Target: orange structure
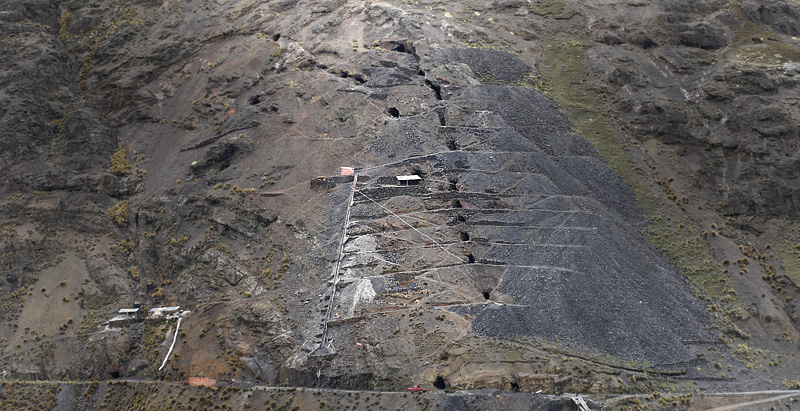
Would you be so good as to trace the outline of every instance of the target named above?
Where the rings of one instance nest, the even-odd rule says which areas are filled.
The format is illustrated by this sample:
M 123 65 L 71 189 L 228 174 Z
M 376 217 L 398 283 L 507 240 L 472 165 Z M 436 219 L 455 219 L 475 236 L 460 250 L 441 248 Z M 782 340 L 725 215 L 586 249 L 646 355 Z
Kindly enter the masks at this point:
M 187 385 L 192 386 L 208 386 L 206 387 L 214 386 L 216 385 L 216 381 L 215 379 L 207 378 L 195 377 L 191 377 L 186 381 Z

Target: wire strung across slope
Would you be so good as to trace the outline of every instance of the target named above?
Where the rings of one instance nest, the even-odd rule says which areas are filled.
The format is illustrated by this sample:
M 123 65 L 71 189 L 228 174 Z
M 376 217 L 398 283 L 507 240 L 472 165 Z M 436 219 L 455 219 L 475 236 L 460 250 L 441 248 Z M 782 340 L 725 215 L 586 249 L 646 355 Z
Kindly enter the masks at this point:
M 374 200 L 368 196 L 363 192 L 361 190 L 355 189 L 355 191 L 362 195 L 370 201 L 374 203 L 380 207 L 393 216 L 397 218 L 412 229 L 431 241 L 448 254 L 456 259 L 460 262 L 464 262 L 464 259 L 457 256 L 449 251 L 435 240 L 429 236 L 419 230 L 409 223 L 404 219 L 383 205 Z

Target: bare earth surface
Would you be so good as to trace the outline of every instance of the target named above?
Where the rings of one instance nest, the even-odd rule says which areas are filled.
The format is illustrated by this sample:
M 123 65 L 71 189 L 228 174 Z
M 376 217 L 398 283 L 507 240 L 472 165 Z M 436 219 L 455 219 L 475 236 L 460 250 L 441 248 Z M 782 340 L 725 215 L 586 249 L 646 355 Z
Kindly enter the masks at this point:
M 593 409 L 763 409 L 797 406 L 800 324 L 797 299 L 800 292 L 800 153 L 798 147 L 800 84 L 800 3 L 794 0 L 524 1 L 162 0 L 7 0 L 0 9 L 0 298 L 0 402 L 11 409 L 190 409 L 194 407 L 301 409 L 579 409 L 569 392 L 584 394 Z M 107 324 L 117 310 L 179 305 L 185 311 L 172 355 L 159 371 L 176 333 L 176 317 Z M 180 386 L 189 376 L 217 379 L 218 389 Z M 433 392 L 415 395 L 404 390 L 417 383 Z M 354 176 L 342 175 L 340 167 L 354 167 Z

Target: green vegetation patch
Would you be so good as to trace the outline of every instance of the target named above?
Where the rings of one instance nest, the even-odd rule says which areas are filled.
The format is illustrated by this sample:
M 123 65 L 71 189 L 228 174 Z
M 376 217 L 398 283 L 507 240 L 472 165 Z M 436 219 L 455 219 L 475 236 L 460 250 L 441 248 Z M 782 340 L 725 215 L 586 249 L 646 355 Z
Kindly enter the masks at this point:
M 130 216 L 130 209 L 126 201 L 121 201 L 107 210 L 107 215 L 112 221 L 118 225 L 123 226 L 127 226 Z
M 159 348 L 164 341 L 168 327 L 166 320 L 161 319 L 159 320 L 155 320 L 145 321 L 142 325 L 142 335 L 141 352 L 143 357 L 149 362 L 153 364 L 159 364 L 162 360 Z
M 95 309 L 90 309 L 85 318 L 81 322 L 76 334 L 80 340 L 84 342 L 88 340 L 88 337 L 90 333 L 95 331 L 99 325 L 103 322 L 103 315 L 99 310 Z
M 110 157 L 111 162 L 111 166 L 108 171 L 113 174 L 121 176 L 126 175 L 131 173 L 132 165 L 127 159 L 127 153 L 124 147 L 119 147 Z
M 60 388 L 57 384 L 44 382 L 35 384 L 27 384 L 23 382 L 15 381 L 2 381 L 0 384 L 0 409 L 7 410 L 47 410 L 55 408 L 57 401 L 56 395 Z

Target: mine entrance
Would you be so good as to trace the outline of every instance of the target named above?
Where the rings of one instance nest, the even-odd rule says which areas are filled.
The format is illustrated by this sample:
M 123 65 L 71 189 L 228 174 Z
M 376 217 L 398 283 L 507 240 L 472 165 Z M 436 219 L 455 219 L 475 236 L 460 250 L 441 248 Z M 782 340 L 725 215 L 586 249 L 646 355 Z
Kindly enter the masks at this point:
M 445 389 L 447 385 L 446 384 L 443 377 L 441 376 L 437 376 L 433 384 L 437 389 Z
M 450 179 L 448 185 L 448 190 L 451 191 L 458 191 L 458 181 L 456 180 Z
M 483 291 L 483 293 L 482 293 L 485 300 L 489 300 L 490 298 L 490 291 Z
M 441 86 L 430 81 L 431 80 L 425 79 L 425 84 L 432 89 L 435 94 L 437 100 L 443 100 L 443 98 L 441 92 Z
M 459 233 L 459 237 L 461 241 L 469 241 L 470 237 L 468 233 L 465 231 L 463 231 Z

